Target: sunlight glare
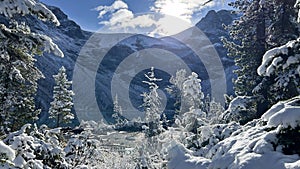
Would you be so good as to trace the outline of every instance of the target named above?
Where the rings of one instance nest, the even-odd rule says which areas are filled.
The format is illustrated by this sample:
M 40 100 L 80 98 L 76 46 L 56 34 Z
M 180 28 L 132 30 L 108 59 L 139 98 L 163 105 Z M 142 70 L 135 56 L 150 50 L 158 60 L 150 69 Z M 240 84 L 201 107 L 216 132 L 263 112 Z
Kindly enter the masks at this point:
M 188 10 L 188 6 L 186 4 L 179 2 L 175 2 L 167 1 L 167 3 L 166 3 L 161 6 L 161 10 L 160 10 L 163 14 L 177 17 L 186 21 L 190 22 L 190 18 L 187 17 L 186 13 Z

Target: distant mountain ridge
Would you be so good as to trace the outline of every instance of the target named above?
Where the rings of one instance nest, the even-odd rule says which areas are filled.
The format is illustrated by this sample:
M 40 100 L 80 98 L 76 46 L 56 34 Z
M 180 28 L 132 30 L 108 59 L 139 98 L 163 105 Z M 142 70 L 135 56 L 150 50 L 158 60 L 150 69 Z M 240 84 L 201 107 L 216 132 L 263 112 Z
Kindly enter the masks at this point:
M 65 54 L 65 58 L 60 58 L 51 54 L 44 54 L 45 56 L 41 57 L 37 57 L 37 66 L 42 71 L 45 76 L 45 79 L 40 79 L 38 91 L 36 98 L 36 103 L 37 107 L 42 109 L 42 112 L 40 116 L 40 123 L 51 123 L 48 119 L 48 111 L 50 103 L 52 100 L 52 91 L 54 83 L 53 75 L 58 73 L 58 69 L 62 66 L 66 66 L 68 77 L 71 81 L 73 74 L 73 69 L 80 50 L 84 45 L 92 34 L 93 33 L 82 30 L 74 21 L 69 19 L 67 15 L 62 12 L 59 8 L 50 6 L 49 7 L 57 17 L 61 24 L 61 25 L 57 27 L 47 22 L 43 22 L 31 16 L 21 17 L 20 20 L 27 22 L 33 32 L 38 32 L 42 34 L 45 34 L 53 39 L 59 46 Z M 212 43 L 219 54 L 226 73 L 227 84 L 229 93 L 232 93 L 232 84 L 231 80 L 234 76 L 231 71 L 235 68 L 233 60 L 226 56 L 226 49 L 224 49 L 220 40 L 220 36 L 228 36 L 228 33 L 223 28 L 222 24 L 230 24 L 236 16 L 225 10 L 222 10 L 217 12 L 213 11 L 209 11 L 207 15 L 198 23 L 195 25 L 205 33 Z M 157 39 L 141 35 L 137 35 L 129 40 L 130 44 L 122 43 L 115 47 L 112 54 L 120 54 L 120 53 L 126 57 L 126 55 L 133 52 L 138 48 L 146 48 L 146 46 L 161 46 L 165 49 L 173 49 L 169 44 L 164 44 L 164 39 Z M 105 80 L 114 73 L 109 70 L 105 70 L 106 74 L 98 74 L 96 81 L 97 89 L 101 88 L 102 95 L 96 92 L 97 100 L 103 108 L 109 110 L 112 106 L 112 102 L 105 99 L 110 96 L 109 83 Z M 134 42 L 134 38 L 139 38 L 144 41 L 142 45 Z M 141 100 L 133 98 L 132 102 L 137 105 L 141 104 Z M 137 87 L 138 89 L 135 94 L 138 95 L 144 90 L 143 87 Z M 192 53 L 188 52 L 182 51 L 183 57 L 188 57 Z M 7 24 L 7 20 L 2 17 L 0 21 Z M 199 67 L 199 63 L 195 61 L 194 67 Z M 109 111 L 108 114 L 104 115 L 106 118 L 110 118 Z M 132 84 L 133 86 L 141 84 L 137 82 Z M 205 70 L 205 68 L 200 68 L 200 72 Z M 204 87 L 205 90 L 209 90 L 209 87 Z M 138 76 L 136 80 L 141 80 Z M 206 77 L 207 75 L 200 76 L 201 77 Z M 165 78 L 169 78 L 166 75 Z

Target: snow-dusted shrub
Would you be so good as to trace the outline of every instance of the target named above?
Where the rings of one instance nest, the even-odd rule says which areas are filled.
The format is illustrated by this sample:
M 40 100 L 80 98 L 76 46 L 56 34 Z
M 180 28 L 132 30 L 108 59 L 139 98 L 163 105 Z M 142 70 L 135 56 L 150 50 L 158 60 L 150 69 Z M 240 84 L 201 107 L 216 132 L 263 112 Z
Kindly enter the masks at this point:
M 114 129 L 112 125 L 108 125 L 102 118 L 102 120 L 98 122 L 92 121 L 81 121 L 79 128 L 85 129 L 90 131 L 94 134 L 102 135 L 105 134 L 110 131 L 113 131 Z
M 30 136 L 34 137 L 38 140 L 40 144 L 36 147 L 35 151 L 36 159 L 38 159 L 42 161 L 44 166 L 44 168 L 65 168 L 69 167 L 69 164 L 65 161 L 64 156 L 65 158 L 65 153 L 63 150 L 63 145 L 64 147 L 66 141 L 60 128 L 50 129 L 45 125 L 42 125 L 39 130 L 36 126 L 32 127 L 32 131 L 30 132 Z
M 300 143 L 299 145 L 298 141 L 300 138 L 300 131 L 299 133 L 300 127 L 300 96 L 295 97 L 289 100 L 280 102 L 271 107 L 262 117 L 267 123 L 268 126 L 273 127 L 279 127 L 279 130 L 277 134 L 278 140 L 278 144 L 283 146 L 282 147 L 282 151 L 286 154 L 299 154 L 300 156 Z
M 155 169 L 165 168 L 166 163 L 163 149 L 163 145 L 168 138 L 168 135 L 166 138 L 165 132 L 168 132 L 165 130 L 161 130 L 160 134 L 149 136 L 148 133 L 148 129 L 144 129 L 144 140 L 142 144 L 138 147 L 138 163 L 137 161 L 138 168 L 142 168 Z M 146 127 L 148 126 L 143 126 Z
M 206 119 L 208 120 L 210 124 L 216 124 L 220 123 L 222 119 L 220 117 L 223 112 L 224 112 L 224 108 L 221 104 L 221 103 L 215 101 L 214 98 L 211 100 L 207 103 L 206 102 L 207 111 L 206 109 L 207 115 Z
M 64 153 L 57 136 L 61 132 L 58 130 L 49 130 L 43 127 L 39 131 L 35 126 L 33 127 L 29 124 L 23 126 L 20 130 L 9 134 L 6 139 L 3 140 L 6 144 L 10 146 L 10 148 L 14 150 L 15 156 L 12 160 L 12 166 L 19 168 L 35 168 L 39 169 L 48 168 L 67 168 L 68 166 L 64 159 Z
M 285 154 L 289 155 L 298 154 L 300 157 L 300 145 L 298 141 L 300 140 L 300 126 L 298 125 L 297 127 L 293 128 L 289 127 L 287 128 L 281 129 L 277 135 L 278 141 L 278 145 L 282 145 L 282 152 Z
M 69 165 L 75 168 L 78 167 L 87 166 L 90 168 L 97 166 L 97 162 L 100 158 L 100 152 L 97 148 L 99 144 L 99 142 L 95 137 L 95 136 L 91 131 L 90 129 L 85 129 L 85 131 L 81 132 L 82 133 L 76 135 L 72 135 L 64 149 L 65 154 L 66 152 L 65 158 Z
M 190 111 L 187 112 L 182 115 L 182 119 L 181 123 L 185 130 L 187 131 L 196 133 L 197 132 L 197 128 L 204 125 L 208 124 L 208 123 L 205 118 L 206 118 L 206 113 L 204 112 L 200 109 L 196 109 L 190 108 Z
M 300 107 L 300 96 L 278 103 L 271 108 L 260 118 L 251 121 L 244 125 L 240 125 L 236 123 L 224 124 L 218 124 L 210 126 L 204 126 L 198 130 L 201 130 L 198 136 L 201 136 L 202 146 L 198 151 L 191 151 L 177 147 L 175 155 L 170 149 L 170 154 L 169 165 L 176 169 L 185 168 L 199 168 L 224 169 L 228 168 L 233 169 L 260 168 L 285 169 L 294 169 L 300 167 L 299 148 L 298 140 L 300 139 L 299 129 L 300 129 L 299 117 Z
M 257 109 L 257 103 L 259 98 L 258 97 L 248 96 L 238 96 L 231 101 L 228 108 L 227 109 L 221 116 L 222 120 L 227 123 L 231 121 L 234 121 L 239 122 L 242 124 L 244 124 L 256 118 L 258 118 Z
M 201 156 L 205 156 L 212 147 L 217 144 L 221 141 L 225 139 L 230 137 L 233 133 L 237 134 L 236 131 L 238 131 L 241 127 L 238 123 L 234 122 L 231 122 L 227 124 L 217 124 L 199 127 L 198 130 L 198 143 L 200 146 L 200 147 L 195 153 L 196 155 Z
M 300 96 L 298 96 L 286 101 L 282 101 L 272 106 L 262 117 L 267 123 L 268 126 L 273 127 L 281 126 L 281 128 L 289 128 L 287 127 L 295 128 L 299 126 L 300 124 Z

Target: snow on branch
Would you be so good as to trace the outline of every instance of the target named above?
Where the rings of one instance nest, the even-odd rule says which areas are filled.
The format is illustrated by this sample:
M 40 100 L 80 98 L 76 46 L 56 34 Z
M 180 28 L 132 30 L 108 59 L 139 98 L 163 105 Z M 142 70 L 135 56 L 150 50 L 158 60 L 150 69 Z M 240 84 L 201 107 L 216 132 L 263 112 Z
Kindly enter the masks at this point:
M 295 69 L 298 70 L 294 73 L 300 74 L 300 65 L 298 65 L 300 61 L 300 53 L 295 53 L 297 52 L 300 45 L 300 37 L 299 39 L 291 41 L 286 44 L 279 47 L 274 48 L 266 52 L 263 57 L 262 63 L 257 70 L 257 73 L 261 76 L 270 76 L 275 73 L 276 70 L 282 69 L 283 71 L 289 69 L 293 66 L 297 65 L 299 66 Z
M 262 117 L 263 120 L 267 121 L 267 125 L 272 127 L 273 126 L 278 126 L 280 125 L 285 128 L 289 127 L 294 128 L 300 125 L 300 108 L 299 103 L 300 97 L 298 96 L 287 101 L 283 101 L 276 104 L 271 107 Z
M 64 55 L 60 48 L 59 48 L 57 44 L 55 44 L 51 38 L 45 35 L 38 34 L 32 33 L 32 35 L 33 37 L 38 39 L 43 42 L 44 52 L 52 53 L 56 55 L 57 56 L 64 57 Z
M 12 18 L 15 14 L 19 14 L 24 15 L 31 14 L 35 15 L 40 19 L 44 21 L 48 20 L 54 22 L 58 27 L 60 24 L 58 20 L 54 14 L 44 5 L 34 0 L 1 0 L 0 3 L 0 14 L 3 14 L 4 16 Z
M 297 0 L 295 4 L 295 8 L 297 8 L 299 10 L 300 8 L 300 0 Z M 298 12 L 298 16 L 297 21 L 300 22 L 300 11 L 299 11 Z

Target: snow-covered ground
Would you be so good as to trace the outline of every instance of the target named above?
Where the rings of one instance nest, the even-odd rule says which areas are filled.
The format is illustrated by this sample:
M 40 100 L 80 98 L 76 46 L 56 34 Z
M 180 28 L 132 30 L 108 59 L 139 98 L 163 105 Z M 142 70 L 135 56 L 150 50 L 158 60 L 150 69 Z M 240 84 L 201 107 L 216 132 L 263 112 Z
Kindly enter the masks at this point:
M 282 150 L 283 146 L 278 144 L 278 139 L 277 134 L 284 129 L 291 127 L 292 129 L 299 126 L 300 118 L 300 110 L 299 97 L 286 101 L 280 102 L 267 111 L 260 119 L 254 120 L 241 127 L 241 128 L 235 131 L 228 137 L 209 148 L 209 151 L 201 157 L 196 156 L 197 152 L 192 152 L 186 149 L 181 145 L 179 143 L 172 146 L 171 152 L 172 156 L 169 164 L 169 168 L 175 169 L 187 168 L 185 169 L 194 168 L 199 168 L 224 169 L 228 168 L 233 169 L 254 169 L 259 168 L 282 169 L 300 169 L 300 158 L 298 154 L 290 155 L 285 155 Z M 218 132 L 211 134 L 214 135 L 218 135 Z M 200 151 L 205 148 L 203 146 Z M 213 140 L 212 142 L 209 144 L 213 144 Z

